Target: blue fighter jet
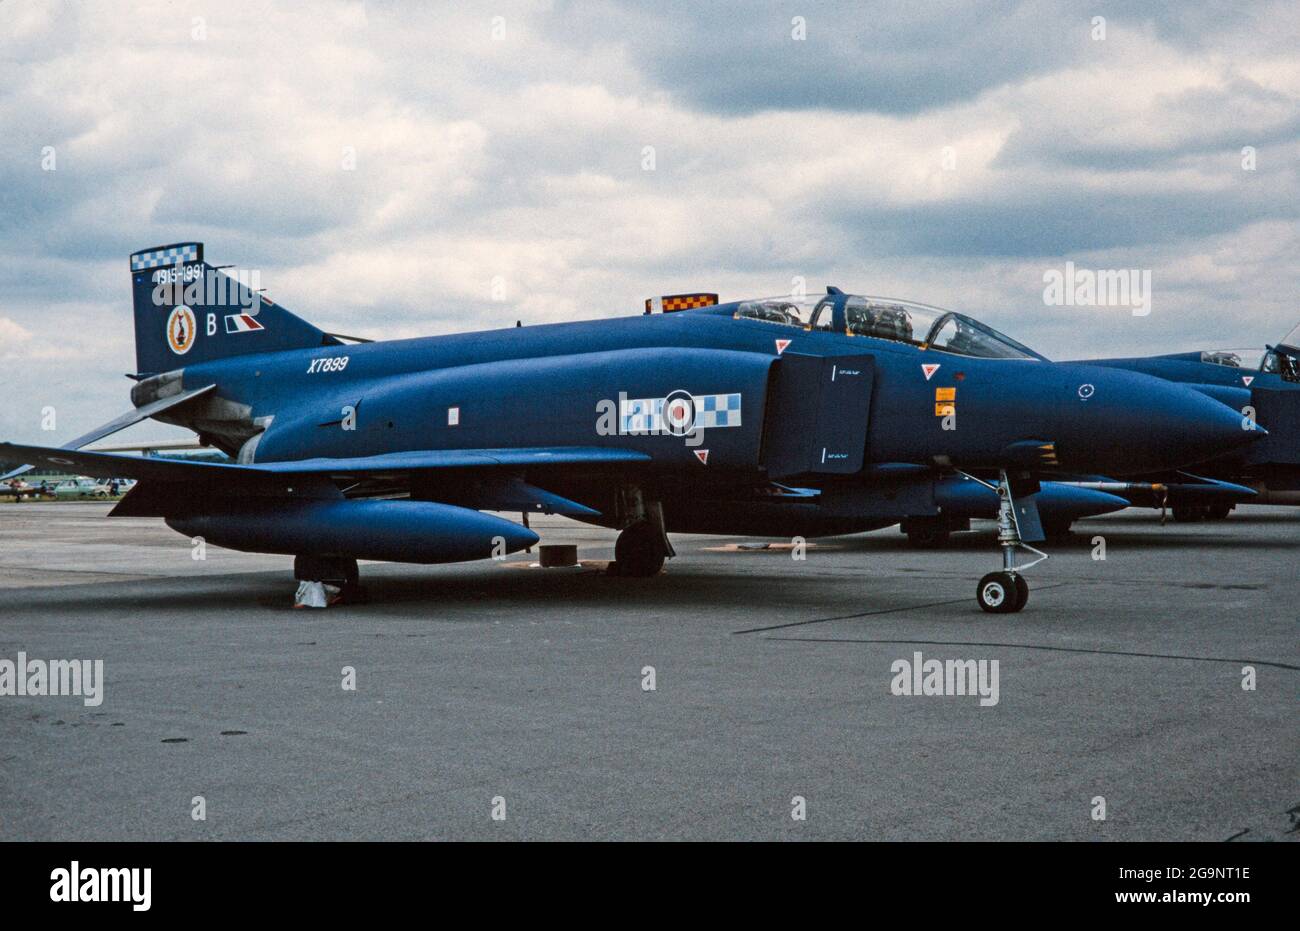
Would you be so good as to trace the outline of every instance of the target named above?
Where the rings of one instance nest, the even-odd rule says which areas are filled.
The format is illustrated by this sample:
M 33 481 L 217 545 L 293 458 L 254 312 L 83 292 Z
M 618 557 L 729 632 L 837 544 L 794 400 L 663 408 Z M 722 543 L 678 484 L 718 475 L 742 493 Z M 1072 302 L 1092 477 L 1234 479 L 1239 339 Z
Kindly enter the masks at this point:
M 1152 506 L 1171 505 L 1175 520 L 1224 519 L 1238 504 L 1300 505 L 1300 325 L 1275 344 L 1262 350 L 1211 350 L 1142 357 L 1093 360 L 1090 364 L 1134 371 L 1190 386 L 1237 409 L 1245 421 L 1255 420 L 1269 424 L 1269 436 L 1256 444 L 1225 450 L 1224 454 L 1197 467 L 1194 474 L 1185 471 L 1167 472 L 1118 483 L 1096 476 L 1069 486 L 1119 494 L 1134 504 Z
M 1239 411 L 1201 390 L 1115 367 L 1051 363 L 1029 348 L 968 316 L 914 303 L 841 293 L 717 303 L 714 295 L 677 295 L 651 301 L 644 315 L 382 342 L 360 342 L 322 331 L 205 260 L 202 243 L 178 243 L 131 255 L 137 363 L 132 411 L 59 449 L 0 443 L 0 460 L 139 481 L 111 514 L 160 517 L 181 533 L 241 551 L 294 554 L 297 579 L 340 582 L 345 595 L 359 594 L 357 559 L 436 563 L 505 556 L 538 542 L 531 529 L 488 512 L 556 513 L 619 530 L 611 569 L 624 576 L 654 576 L 673 552 L 668 533 L 820 535 L 862 531 L 938 513 L 956 481 L 975 482 L 996 496 L 1002 566 L 979 580 L 976 600 L 985 611 L 1018 612 L 1029 594 L 1016 553 L 1043 537 L 1037 504 L 1042 480 L 1063 472 L 1113 476 L 1183 468 L 1261 440 L 1264 429 L 1243 429 Z M 232 463 L 165 460 L 82 450 L 84 445 L 146 418 L 184 426 L 234 458 Z

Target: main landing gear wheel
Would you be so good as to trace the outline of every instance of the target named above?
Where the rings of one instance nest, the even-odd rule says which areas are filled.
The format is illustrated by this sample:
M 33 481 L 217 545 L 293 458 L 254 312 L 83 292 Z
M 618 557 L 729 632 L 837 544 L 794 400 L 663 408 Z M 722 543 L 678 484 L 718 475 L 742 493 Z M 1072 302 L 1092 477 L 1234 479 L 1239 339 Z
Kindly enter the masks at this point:
M 368 591 L 359 581 L 359 568 L 356 560 L 348 558 L 297 555 L 294 564 L 295 579 L 299 581 L 320 582 L 338 587 L 339 591 L 329 603 L 360 604 L 370 601 Z
M 646 520 L 633 524 L 622 531 L 617 539 L 615 547 L 615 563 L 610 568 L 619 576 L 640 578 L 654 576 L 662 569 L 666 557 L 661 534 L 651 521 Z
M 983 610 L 990 613 L 1013 613 L 1022 609 L 1028 599 L 1029 591 L 1027 583 L 1021 575 L 1004 571 L 997 571 L 986 574 L 980 581 L 977 587 L 977 601 Z

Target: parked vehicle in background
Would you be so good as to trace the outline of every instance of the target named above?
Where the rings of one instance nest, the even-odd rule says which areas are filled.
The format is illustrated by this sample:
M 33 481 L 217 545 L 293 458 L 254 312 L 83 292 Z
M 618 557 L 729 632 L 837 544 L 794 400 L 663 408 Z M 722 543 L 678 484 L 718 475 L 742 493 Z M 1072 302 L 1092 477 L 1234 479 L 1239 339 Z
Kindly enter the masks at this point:
M 41 495 L 42 491 L 40 487 L 15 478 L 8 482 L 0 483 L 0 498 L 7 498 L 12 497 L 15 501 L 20 502 L 25 498 L 33 498 Z
M 54 487 L 54 496 L 58 499 L 95 498 L 107 498 L 111 496 L 110 485 L 106 482 L 91 478 L 80 478 L 62 482 Z

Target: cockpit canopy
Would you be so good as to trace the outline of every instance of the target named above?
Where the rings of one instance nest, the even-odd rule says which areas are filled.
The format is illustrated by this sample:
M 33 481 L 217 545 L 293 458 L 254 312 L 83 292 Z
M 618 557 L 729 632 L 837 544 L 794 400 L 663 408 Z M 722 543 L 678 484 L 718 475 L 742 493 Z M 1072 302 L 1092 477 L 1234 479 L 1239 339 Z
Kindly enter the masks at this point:
M 1262 352 L 1257 349 L 1237 349 L 1204 351 L 1199 355 L 1202 362 L 1229 367 L 1280 375 L 1285 382 L 1300 383 L 1300 324 L 1274 346 L 1269 346 Z
M 833 297 L 827 296 L 819 299 L 815 297 L 787 297 L 771 298 L 741 302 L 734 315 L 737 319 L 752 319 L 781 325 L 828 331 L 833 330 Z
M 1263 353 L 1257 349 L 1221 349 L 1201 352 L 1201 360 L 1204 363 L 1214 364 L 1228 367 L 1258 370 Z
M 780 325 L 889 340 L 966 356 L 993 358 L 1043 360 L 1042 356 L 1007 336 L 965 315 L 935 307 L 891 298 L 831 294 L 822 296 L 768 298 L 739 303 L 734 315 L 738 319 L 751 319 Z M 835 312 L 836 300 L 843 300 L 842 323 Z

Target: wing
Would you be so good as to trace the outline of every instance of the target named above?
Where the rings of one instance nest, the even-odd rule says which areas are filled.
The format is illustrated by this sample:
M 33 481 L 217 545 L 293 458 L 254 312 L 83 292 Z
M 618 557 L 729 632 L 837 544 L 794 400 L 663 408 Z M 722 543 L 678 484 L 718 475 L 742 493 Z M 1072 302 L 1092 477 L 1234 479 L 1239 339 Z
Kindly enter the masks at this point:
M 520 475 L 541 472 L 552 466 L 577 467 L 597 471 L 638 466 L 650 462 L 652 457 L 642 452 L 595 447 L 555 447 L 405 451 L 358 458 L 327 458 L 251 464 L 213 463 L 0 443 L 0 461 L 19 461 L 101 478 L 134 478 L 140 482 L 112 513 L 133 516 L 165 516 L 176 506 L 192 507 L 207 494 L 250 493 L 276 496 L 290 494 L 341 497 L 339 485 L 346 485 L 349 494 L 368 495 L 408 492 L 413 480 L 460 470 L 473 479 L 481 510 L 532 510 L 578 517 L 596 516 L 598 511 L 525 482 Z
M 344 479 L 446 469 L 590 465 L 594 466 L 631 465 L 649 462 L 652 458 L 646 453 L 597 447 L 540 447 L 536 448 L 409 451 L 354 458 L 326 458 L 251 464 L 212 463 L 0 443 L 0 461 L 24 462 L 101 478 L 127 477 L 142 480 L 183 481 L 194 479 L 203 481 L 253 479 L 301 475 Z

